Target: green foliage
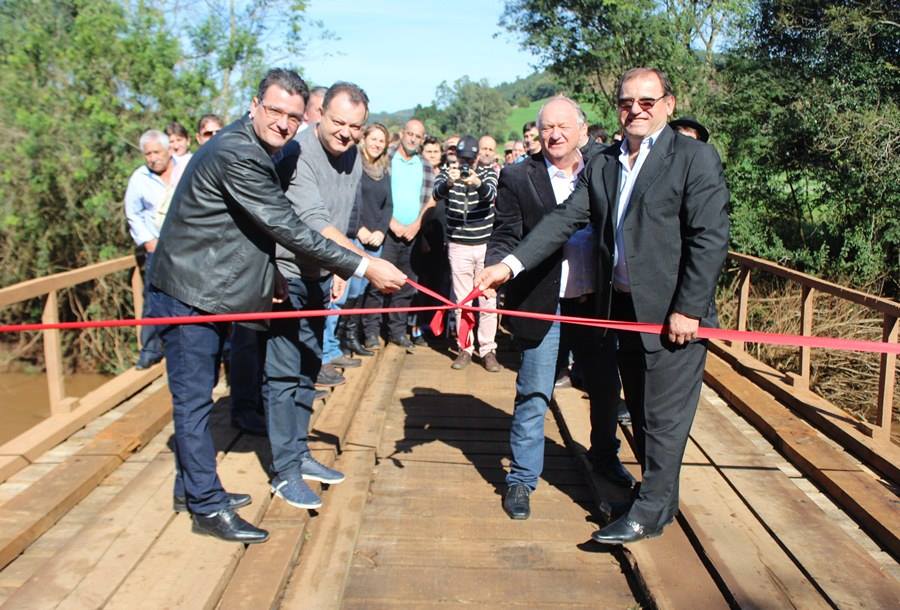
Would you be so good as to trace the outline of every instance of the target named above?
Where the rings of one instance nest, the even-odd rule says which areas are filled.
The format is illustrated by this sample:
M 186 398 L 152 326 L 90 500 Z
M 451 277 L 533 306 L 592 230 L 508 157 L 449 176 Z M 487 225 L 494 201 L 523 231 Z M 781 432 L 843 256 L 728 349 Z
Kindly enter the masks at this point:
M 533 101 L 544 99 L 554 95 L 559 91 L 559 86 L 553 74 L 547 71 L 541 71 L 508 83 L 502 83 L 495 87 L 511 105 L 521 107 L 529 105 Z
M 504 139 L 506 118 L 510 109 L 509 104 L 498 90 L 490 87 L 486 80 L 475 82 L 464 76 L 449 86 L 445 80 L 439 85 L 436 94 L 436 109 L 441 111 L 440 118 L 436 117 L 437 127 L 441 133 L 450 133 L 469 134 L 478 137 L 485 134 L 490 134 L 499 139 Z
M 900 291 L 900 124 L 898 63 L 900 23 L 896 2 L 885 0 L 711 0 L 700 3 L 647 0 L 583 0 L 563 4 L 532 0 L 508 0 L 501 24 L 521 37 L 522 46 L 542 56 L 543 62 L 578 99 L 592 99 L 601 104 L 611 104 L 615 79 L 627 69 L 645 64 L 664 69 L 674 83 L 679 112 L 694 114 L 711 129 L 712 141 L 722 154 L 732 195 L 732 242 L 733 248 L 895 297 Z

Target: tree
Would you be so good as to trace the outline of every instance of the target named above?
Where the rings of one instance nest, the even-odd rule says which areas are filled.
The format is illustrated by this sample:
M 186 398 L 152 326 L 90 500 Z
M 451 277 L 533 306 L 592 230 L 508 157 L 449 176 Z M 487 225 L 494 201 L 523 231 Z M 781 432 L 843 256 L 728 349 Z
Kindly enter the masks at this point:
M 444 123 L 441 127 L 441 132 L 467 134 L 479 137 L 486 134 L 499 135 L 505 134 L 505 121 L 511 107 L 501 93 L 489 86 L 486 80 L 474 82 L 465 76 L 455 81 L 451 87 L 445 80 L 437 88 L 435 106 L 444 113 Z
M 734 244 L 739 248 L 859 286 L 866 286 L 896 296 L 900 274 L 900 152 L 900 80 L 896 77 L 898 56 L 896 6 L 881 0 L 826 2 L 815 0 L 763 0 L 749 25 L 745 43 L 733 51 L 720 75 L 721 93 L 715 106 L 716 122 L 728 159 L 728 177 L 733 193 Z
M 715 69 L 715 50 L 735 20 L 747 10 L 751 0 L 599 0 L 579 0 L 563 3 L 548 2 L 541 0 L 507 0 L 499 25 L 520 36 L 522 46 L 537 54 L 573 95 L 597 105 L 612 105 L 616 78 L 628 69 L 637 66 L 653 66 L 668 72 L 679 95 L 679 106 L 688 109 L 708 95 L 709 80 Z

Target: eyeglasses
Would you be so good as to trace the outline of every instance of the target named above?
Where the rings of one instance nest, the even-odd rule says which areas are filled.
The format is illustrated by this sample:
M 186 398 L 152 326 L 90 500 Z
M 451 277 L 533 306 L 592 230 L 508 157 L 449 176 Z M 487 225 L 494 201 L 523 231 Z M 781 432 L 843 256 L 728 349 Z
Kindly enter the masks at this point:
M 263 108 L 269 118 L 276 122 L 280 122 L 282 118 L 287 117 L 288 126 L 295 128 L 299 126 L 302 122 L 302 116 L 289 113 L 277 107 L 264 104 L 260 102 L 259 106 Z
M 637 102 L 639 106 L 643 111 L 647 111 L 654 107 L 659 101 L 668 96 L 667 94 L 664 94 L 657 98 L 640 98 L 636 100 L 633 98 L 619 98 L 617 101 L 618 108 L 621 110 L 630 111 L 632 108 L 635 102 Z

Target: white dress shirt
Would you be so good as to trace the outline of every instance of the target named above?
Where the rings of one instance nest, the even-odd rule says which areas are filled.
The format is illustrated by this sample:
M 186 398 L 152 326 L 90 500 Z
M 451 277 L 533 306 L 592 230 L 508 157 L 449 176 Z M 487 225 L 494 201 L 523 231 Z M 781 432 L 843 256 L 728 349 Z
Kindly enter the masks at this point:
M 561 298 L 575 298 L 594 292 L 595 269 L 594 232 L 592 225 L 588 225 L 571 236 L 563 247 L 563 256 L 559 296 Z M 557 167 L 545 158 L 545 162 L 557 205 L 562 204 L 574 191 L 579 175 L 584 169 L 583 159 L 579 158 L 578 166 L 570 176 L 565 171 Z
M 630 292 L 630 279 L 627 266 L 623 232 L 623 221 L 629 207 L 631 195 L 637 178 L 644 163 L 659 135 L 665 127 L 665 125 L 641 141 L 639 153 L 634 163 L 633 167 L 629 167 L 629 148 L 627 138 L 623 140 L 620 147 L 619 164 L 619 185 L 617 214 L 616 214 L 613 282 L 616 290 L 624 292 Z

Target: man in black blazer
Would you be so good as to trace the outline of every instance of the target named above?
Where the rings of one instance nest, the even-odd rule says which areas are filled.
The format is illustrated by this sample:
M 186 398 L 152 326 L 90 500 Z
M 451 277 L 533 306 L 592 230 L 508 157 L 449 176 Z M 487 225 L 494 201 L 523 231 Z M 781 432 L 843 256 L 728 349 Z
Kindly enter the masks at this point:
M 495 221 L 486 256 L 487 265 L 501 261 L 530 233 L 542 218 L 570 195 L 585 165 L 578 144 L 586 129 L 584 115 L 573 100 L 559 95 L 545 103 L 537 117 L 542 150 L 521 163 L 506 167 L 501 173 L 495 210 Z M 515 407 L 510 438 L 512 459 L 503 506 L 512 519 L 526 519 L 530 513 L 529 495 L 535 490 L 543 468 L 544 448 L 544 419 L 553 392 L 561 330 L 560 323 L 506 316 L 503 323 L 513 335 L 521 352 L 521 362 L 516 381 Z M 507 286 L 504 308 L 550 314 L 592 316 L 595 310 L 595 235 L 592 227 L 587 227 L 576 234 L 540 264 L 522 273 Z M 591 372 L 585 380 L 591 406 L 591 455 L 595 468 L 611 482 L 629 488 L 635 481 L 617 458 L 616 409 L 620 387 L 616 368 L 614 336 L 604 337 L 597 329 L 582 329 L 574 337 L 572 348 L 580 367 Z
M 651 68 L 636 68 L 624 73 L 616 89 L 619 118 L 625 137 L 620 147 L 611 147 L 595 157 L 583 173 L 572 197 L 549 214 L 502 263 L 485 269 L 477 284 L 483 288 L 498 286 L 524 270 L 536 269 L 580 228 L 590 223 L 598 234 L 597 297 L 598 317 L 662 324 L 666 327 L 661 335 L 618 332 L 618 361 L 627 403 L 632 416 L 636 442 L 643 475 L 640 491 L 627 512 L 593 535 L 594 540 L 608 544 L 622 544 L 657 535 L 674 518 L 678 505 L 678 474 L 699 396 L 706 353 L 706 342 L 697 340 L 697 327 L 717 325 L 714 297 L 716 282 L 727 253 L 729 197 L 717 152 L 709 145 L 677 134 L 665 123 L 676 107 L 672 88 L 664 73 Z

